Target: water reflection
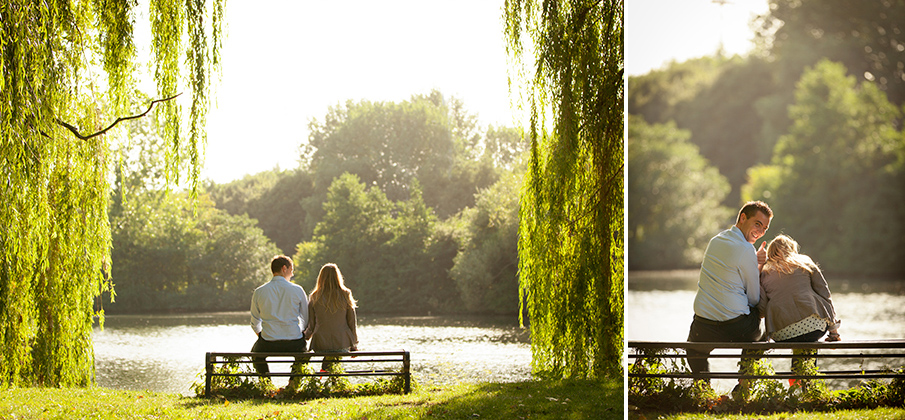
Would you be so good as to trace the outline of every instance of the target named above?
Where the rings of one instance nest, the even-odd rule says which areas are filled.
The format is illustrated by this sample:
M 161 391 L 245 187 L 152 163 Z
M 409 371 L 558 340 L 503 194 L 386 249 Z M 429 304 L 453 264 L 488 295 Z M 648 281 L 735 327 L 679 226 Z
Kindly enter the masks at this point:
M 117 389 L 143 389 L 192 395 L 190 386 L 203 370 L 205 351 L 248 352 L 256 338 L 249 325 L 247 312 L 229 313 L 165 315 L 134 315 L 108 316 L 103 331 L 95 326 L 94 337 L 96 378 L 99 386 Z M 416 379 L 422 383 L 448 383 L 466 380 L 516 381 L 529 378 L 531 361 L 528 330 L 517 327 L 517 319 L 510 317 L 379 317 L 359 316 L 360 350 L 407 348 L 412 354 L 412 366 Z

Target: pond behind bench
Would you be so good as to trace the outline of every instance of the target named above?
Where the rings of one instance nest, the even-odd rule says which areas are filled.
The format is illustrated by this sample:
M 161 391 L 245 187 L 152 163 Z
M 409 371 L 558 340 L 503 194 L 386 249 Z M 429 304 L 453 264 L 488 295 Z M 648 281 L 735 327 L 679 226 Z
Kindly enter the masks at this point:
M 209 351 L 232 352 L 248 352 L 256 338 L 249 325 L 247 312 L 164 315 L 108 315 L 103 331 L 95 326 L 94 337 L 96 379 L 98 386 L 116 389 L 145 390 L 174 393 L 190 396 L 194 395 L 190 388 L 193 381 L 204 382 L 197 375 L 203 371 L 205 353 Z M 516 381 L 529 379 L 531 358 L 528 330 L 519 328 L 517 317 L 371 317 L 359 315 L 359 349 L 364 350 L 378 350 L 405 349 L 411 352 L 413 375 L 422 384 L 468 381 Z

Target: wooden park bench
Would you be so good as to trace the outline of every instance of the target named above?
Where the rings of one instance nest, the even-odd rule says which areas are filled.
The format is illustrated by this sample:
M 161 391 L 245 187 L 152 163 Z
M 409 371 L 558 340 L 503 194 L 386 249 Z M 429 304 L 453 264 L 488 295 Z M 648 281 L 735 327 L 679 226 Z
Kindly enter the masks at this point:
M 790 343 L 764 342 L 725 342 L 721 343 L 628 341 L 627 346 L 631 353 L 627 357 L 636 361 L 644 359 L 679 359 L 698 358 L 719 359 L 725 358 L 740 359 L 744 358 L 765 359 L 846 359 L 857 362 L 857 367 L 822 371 L 815 375 L 809 375 L 791 372 L 777 372 L 771 375 L 758 375 L 744 374 L 737 372 L 703 372 L 696 374 L 687 371 L 645 372 L 641 369 L 629 369 L 628 378 L 751 379 L 858 379 L 905 378 L 905 340 L 872 340 L 868 341 L 808 342 Z M 708 356 L 687 355 L 683 353 L 688 349 L 705 351 L 711 349 L 715 350 Z M 792 350 L 816 350 L 816 354 L 794 354 Z M 757 352 L 739 352 L 739 350 L 756 350 Z M 875 366 L 884 362 L 887 366 Z M 670 349 L 674 354 L 667 354 Z
M 405 350 L 392 350 L 388 351 L 366 351 L 344 352 L 266 353 L 259 352 L 251 353 L 239 353 L 207 352 L 205 358 L 205 396 L 211 397 L 211 382 L 213 377 L 220 376 L 245 377 L 333 377 L 338 376 L 355 377 L 378 376 L 402 376 L 404 381 L 404 391 L 407 395 L 411 390 L 410 353 Z M 331 363 L 348 364 L 368 364 L 366 368 L 336 372 L 315 371 L 314 373 L 290 373 L 292 363 L 296 363 L 297 356 L 308 363 L 323 363 L 325 357 L 336 358 L 343 358 Z M 264 357 L 269 364 L 287 364 L 287 370 L 262 374 L 252 371 L 232 373 L 223 373 L 215 371 L 215 366 L 233 363 L 250 365 L 261 360 L 253 360 Z M 391 370 L 392 365 L 399 363 L 399 370 Z M 384 365 L 379 369 L 375 369 L 374 365 Z

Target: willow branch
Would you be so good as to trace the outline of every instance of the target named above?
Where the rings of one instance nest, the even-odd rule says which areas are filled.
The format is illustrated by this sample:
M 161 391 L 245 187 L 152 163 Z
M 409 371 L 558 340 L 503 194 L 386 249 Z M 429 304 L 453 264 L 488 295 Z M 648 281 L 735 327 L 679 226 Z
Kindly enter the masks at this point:
M 162 99 L 152 100 L 147 110 L 140 114 L 118 118 L 111 124 L 103 130 L 87 135 L 83 135 L 79 133 L 77 128 L 72 125 L 65 122 L 58 118 L 54 119 L 56 123 L 66 128 L 80 139 L 87 140 L 105 133 L 121 122 L 124 121 L 140 118 L 148 114 L 157 103 L 169 101 L 181 95 L 181 93 Z

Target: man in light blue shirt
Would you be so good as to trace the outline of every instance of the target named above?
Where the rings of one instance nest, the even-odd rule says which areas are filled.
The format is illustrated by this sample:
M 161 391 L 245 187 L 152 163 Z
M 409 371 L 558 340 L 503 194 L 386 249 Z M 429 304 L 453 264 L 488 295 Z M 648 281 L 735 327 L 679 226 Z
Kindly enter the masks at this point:
M 280 255 L 273 258 L 271 265 L 273 277 L 269 282 L 259 287 L 254 291 L 251 304 L 251 327 L 258 337 L 251 352 L 287 352 L 298 353 L 305 352 L 307 348 L 303 333 L 307 326 L 308 316 L 308 302 L 307 295 L 302 287 L 288 281 L 292 278 L 294 266 L 290 258 Z M 269 369 L 266 362 L 258 358 L 254 366 L 258 373 L 268 373 Z
M 689 342 L 740 342 L 762 341 L 764 337 L 764 329 L 756 307 L 760 298 L 759 267 L 767 260 L 763 242 L 759 251 L 752 245 L 766 233 L 773 215 L 768 205 L 759 201 L 747 202 L 739 212 L 736 224 L 712 238 L 705 252 L 694 302 L 694 317 L 688 337 Z M 709 371 L 709 361 L 705 358 L 688 358 L 688 363 L 694 373 Z M 707 356 L 711 352 L 688 349 L 687 354 L 691 356 Z

